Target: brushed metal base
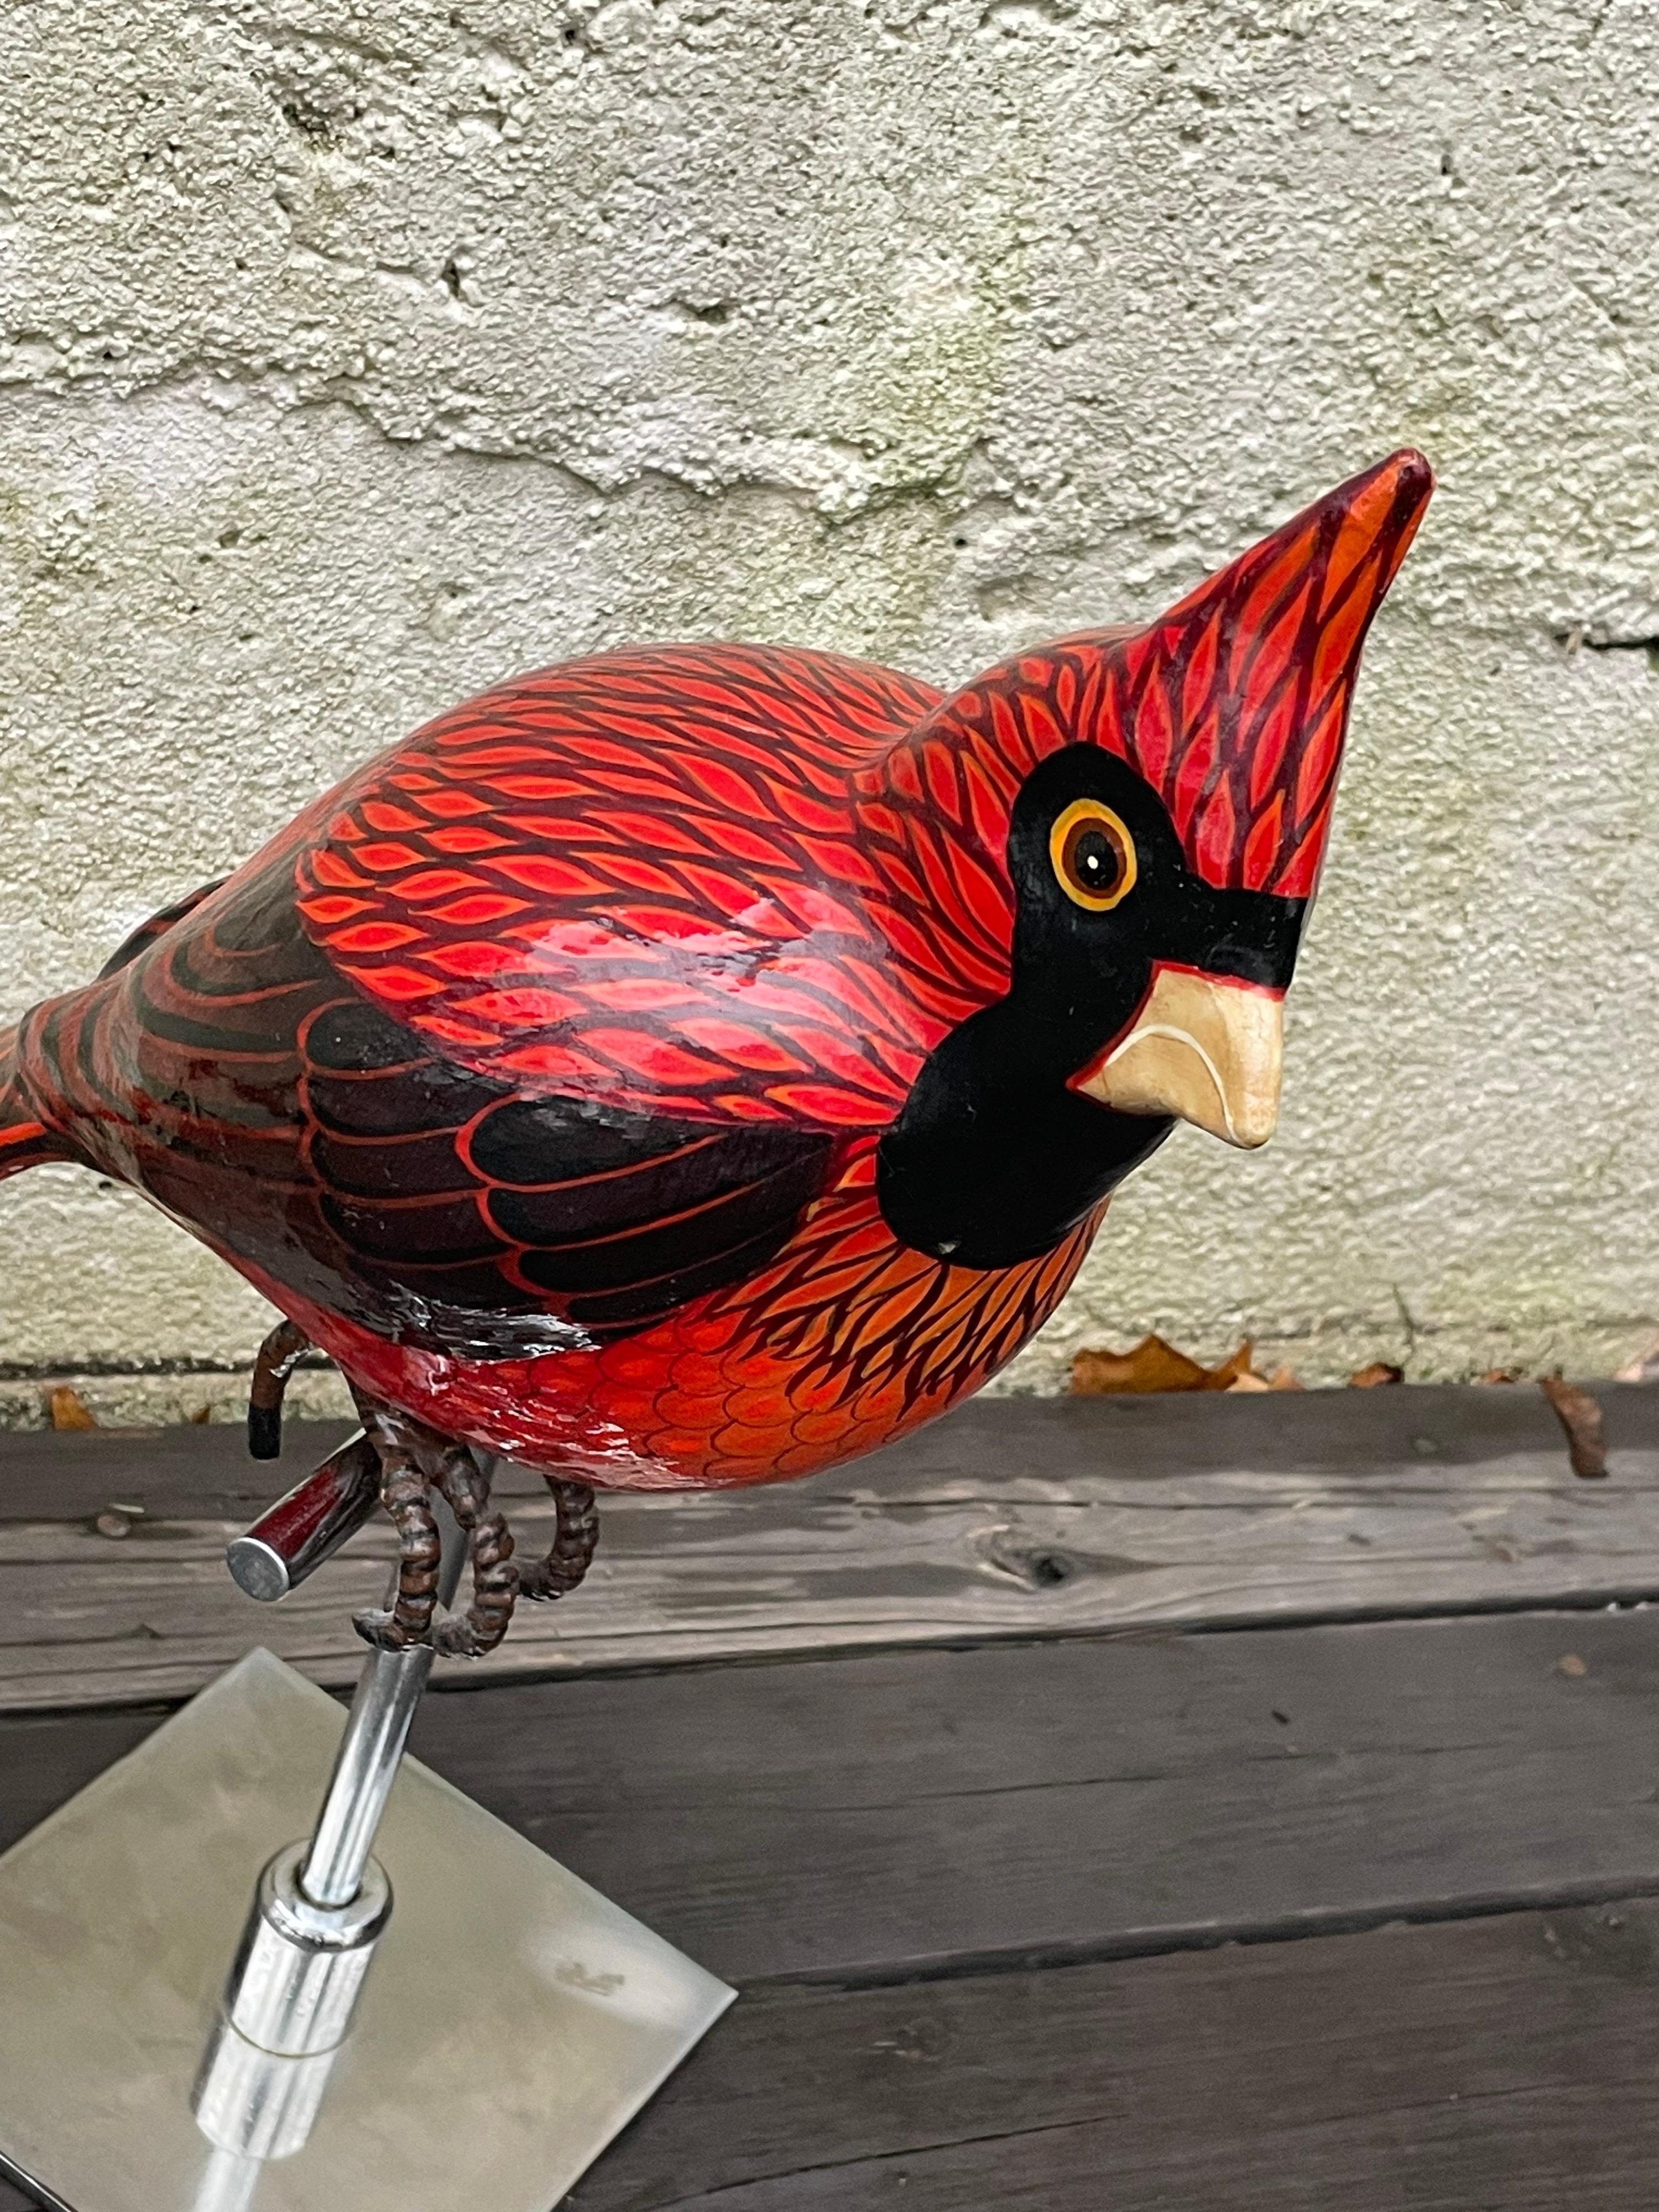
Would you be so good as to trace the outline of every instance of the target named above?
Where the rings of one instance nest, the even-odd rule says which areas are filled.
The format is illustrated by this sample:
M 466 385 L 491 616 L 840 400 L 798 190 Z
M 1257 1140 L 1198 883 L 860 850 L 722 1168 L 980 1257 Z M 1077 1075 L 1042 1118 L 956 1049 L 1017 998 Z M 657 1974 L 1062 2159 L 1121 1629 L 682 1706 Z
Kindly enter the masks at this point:
M 308 1827 L 343 1726 L 340 1706 L 267 1651 L 257 1650 L 0 1859 L 0 2169 L 63 2212 L 548 2212 L 726 2008 L 734 1993 L 413 1759 L 404 1762 L 376 1845 L 395 1899 L 349 2040 L 331 2062 L 316 2123 L 301 2150 L 266 2163 L 210 2143 L 192 2116 L 191 2093 L 214 2039 L 226 1976 L 262 1865 Z

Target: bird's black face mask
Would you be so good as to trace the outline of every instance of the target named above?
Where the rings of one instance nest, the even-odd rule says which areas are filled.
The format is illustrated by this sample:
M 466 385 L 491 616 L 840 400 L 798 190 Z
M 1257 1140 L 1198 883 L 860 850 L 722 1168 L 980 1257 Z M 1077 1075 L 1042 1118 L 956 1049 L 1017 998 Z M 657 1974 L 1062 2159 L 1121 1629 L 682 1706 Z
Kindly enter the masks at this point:
M 1278 1098 L 1282 994 L 1291 975 L 1307 901 L 1211 887 L 1189 867 L 1164 805 L 1140 775 L 1101 746 L 1079 743 L 1049 757 L 1027 780 L 1015 805 L 1006 854 L 1018 906 L 1008 994 L 963 1023 L 931 1054 L 878 1155 L 878 1196 L 886 1223 L 902 1243 L 958 1265 L 994 1268 L 1048 1251 L 1166 1137 L 1178 1117 L 1243 1146 L 1260 1145 L 1271 1133 Z

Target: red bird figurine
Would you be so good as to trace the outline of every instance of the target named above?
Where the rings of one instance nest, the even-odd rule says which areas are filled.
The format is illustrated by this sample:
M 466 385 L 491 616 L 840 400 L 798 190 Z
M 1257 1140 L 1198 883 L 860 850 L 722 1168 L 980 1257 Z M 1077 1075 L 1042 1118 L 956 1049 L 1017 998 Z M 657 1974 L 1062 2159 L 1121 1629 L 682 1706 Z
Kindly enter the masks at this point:
M 1185 1119 L 1245 1147 L 1264 1142 L 1276 1118 L 1283 997 L 1320 866 L 1361 644 L 1431 495 L 1429 465 L 1407 450 L 1334 490 L 1146 626 L 1087 632 L 1019 653 L 946 698 L 916 679 L 825 653 L 745 646 L 660 647 L 596 653 L 501 685 L 439 719 L 321 797 L 251 861 L 147 922 L 88 988 L 40 1004 L 1 1042 L 0 1173 L 66 1160 L 128 1182 L 216 1251 L 290 1318 L 264 1351 L 254 1444 L 270 1451 L 283 1376 L 308 1341 L 343 1370 L 375 1448 L 404 1551 L 396 1604 L 358 1626 L 395 1646 L 431 1632 L 437 1551 L 428 1487 L 447 1497 L 473 1541 L 473 1602 L 437 1632 L 444 1650 L 487 1650 L 504 1632 L 516 1595 L 556 1596 L 580 1579 L 594 1539 L 592 1488 L 748 1484 L 803 1474 L 884 1443 L 953 1405 L 994 1375 L 1049 1316 L 1072 1282 L 1118 1182 Z M 471 1446 L 541 1468 L 560 1506 L 551 1558 L 520 1569 Z

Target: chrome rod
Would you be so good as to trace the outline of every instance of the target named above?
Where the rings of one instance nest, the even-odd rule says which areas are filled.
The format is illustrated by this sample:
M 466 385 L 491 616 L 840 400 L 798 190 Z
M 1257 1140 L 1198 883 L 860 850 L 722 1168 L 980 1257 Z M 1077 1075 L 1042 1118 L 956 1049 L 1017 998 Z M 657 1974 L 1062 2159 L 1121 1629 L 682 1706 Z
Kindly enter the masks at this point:
M 373 1649 L 364 1662 L 313 1835 L 280 1850 L 263 1870 L 191 2100 L 198 2126 L 222 2155 L 210 2166 L 194 2212 L 242 2212 L 238 2191 L 250 2187 L 248 2162 L 290 2157 L 307 2141 L 392 1905 L 391 1886 L 372 1849 L 435 1655 L 429 1639 L 398 1651 Z M 355 1438 L 330 1462 L 249 1534 L 270 1543 L 273 1561 L 284 1571 L 313 1551 L 309 1533 L 336 1525 L 357 1490 L 349 1465 L 362 1440 Z M 430 1500 L 441 1543 L 436 1598 L 444 1607 L 453 1604 L 470 1546 L 447 1501 Z M 386 1602 L 395 1601 L 398 1576 L 394 1566 Z
M 216 2146 L 211 2151 L 198 2189 L 191 2212 L 251 2212 L 264 2164 L 259 2158 Z
M 397 1651 L 373 1650 L 363 1668 L 307 1856 L 299 1873 L 299 1886 L 308 1900 L 323 1908 L 344 1907 L 358 1896 L 373 1844 L 434 1656 L 429 1641 Z M 466 1539 L 445 1501 L 434 1497 L 432 1504 L 442 1540 L 437 1596 L 441 1606 L 452 1603 L 466 1557 Z
M 289 1595 L 368 1520 L 379 1504 L 380 1483 L 379 1455 L 361 1430 L 343 1443 L 309 1476 L 268 1509 L 248 1530 L 228 1544 L 226 1557 L 233 1578 L 246 1595 L 265 1603 Z

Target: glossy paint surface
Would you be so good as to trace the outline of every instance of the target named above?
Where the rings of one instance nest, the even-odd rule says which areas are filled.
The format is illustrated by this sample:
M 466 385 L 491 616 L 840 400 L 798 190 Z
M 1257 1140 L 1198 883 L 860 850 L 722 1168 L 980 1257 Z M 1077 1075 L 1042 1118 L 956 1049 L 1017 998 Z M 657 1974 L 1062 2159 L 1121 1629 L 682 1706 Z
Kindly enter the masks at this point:
M 946 699 L 906 677 L 823 654 L 744 646 L 647 648 L 592 657 L 516 680 L 446 715 L 328 793 L 231 878 L 155 918 L 88 989 L 34 1010 L 10 1043 L 0 1170 L 69 1157 L 130 1181 L 240 1269 L 357 1380 L 444 1431 L 524 1461 L 629 1486 L 769 1480 L 854 1455 L 947 1408 L 1008 1360 L 1063 1297 L 1120 1180 L 1169 1130 L 1153 1097 L 1121 1114 L 1077 1088 L 1133 1024 L 1160 970 L 1179 965 L 1250 993 L 1282 994 L 1322 853 L 1360 644 L 1429 496 L 1427 465 L 1402 454 L 1328 495 L 1141 632 L 1094 632 L 1021 655 Z

